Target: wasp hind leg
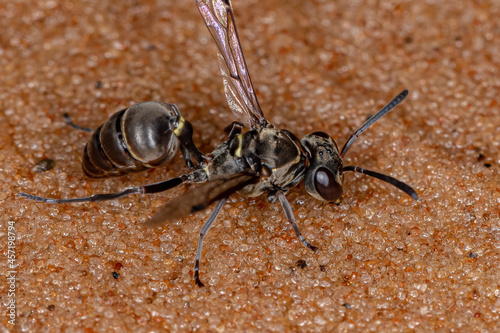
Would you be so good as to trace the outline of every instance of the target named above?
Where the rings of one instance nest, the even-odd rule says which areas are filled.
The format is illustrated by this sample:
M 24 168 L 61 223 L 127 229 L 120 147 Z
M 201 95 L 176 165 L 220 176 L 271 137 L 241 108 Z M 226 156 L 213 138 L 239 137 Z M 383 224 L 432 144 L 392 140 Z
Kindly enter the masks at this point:
M 314 252 L 316 252 L 319 248 L 313 245 L 303 236 L 295 222 L 295 219 L 292 208 L 282 191 L 278 191 L 277 194 L 288 221 L 291 223 L 292 227 L 294 230 L 300 241 L 308 248 Z
M 194 277 L 196 284 L 200 287 L 204 287 L 204 285 L 201 281 L 199 275 L 199 270 L 203 240 L 209 230 L 217 218 L 223 207 L 226 202 L 227 198 L 223 198 L 218 201 L 215 208 L 205 223 L 200 231 L 198 244 L 197 251 L 195 259 L 194 273 Z
M 36 196 L 26 193 L 18 193 L 16 196 L 39 202 L 60 204 L 65 203 L 94 202 L 112 200 L 122 198 L 134 194 L 151 194 L 165 191 L 175 187 L 187 181 L 191 181 L 190 177 L 186 175 L 182 175 L 182 176 L 152 184 L 140 186 L 132 187 L 116 193 L 96 194 L 88 197 L 64 199 L 59 199 Z

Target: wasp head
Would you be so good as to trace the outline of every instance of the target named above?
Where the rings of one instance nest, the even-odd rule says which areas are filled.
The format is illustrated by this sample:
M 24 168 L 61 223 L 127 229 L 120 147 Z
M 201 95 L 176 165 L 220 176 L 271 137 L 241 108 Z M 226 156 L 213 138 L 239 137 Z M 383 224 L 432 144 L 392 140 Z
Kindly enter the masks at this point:
M 343 179 L 342 170 L 343 166 L 337 145 L 333 139 L 327 134 L 323 132 L 316 132 L 307 135 L 301 139 L 301 144 L 306 152 L 309 161 L 309 165 L 306 169 L 304 182 L 306 191 L 312 196 L 319 200 L 337 203 L 340 203 L 343 190 L 342 189 Z

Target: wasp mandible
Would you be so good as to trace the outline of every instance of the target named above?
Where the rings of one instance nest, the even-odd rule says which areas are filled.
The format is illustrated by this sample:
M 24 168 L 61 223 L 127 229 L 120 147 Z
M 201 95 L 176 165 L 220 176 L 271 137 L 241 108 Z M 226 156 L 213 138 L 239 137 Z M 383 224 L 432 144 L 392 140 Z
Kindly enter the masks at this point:
M 384 181 L 398 188 L 416 200 L 418 196 L 412 187 L 392 177 L 356 166 L 343 166 L 343 158 L 356 139 L 370 126 L 401 103 L 408 95 L 408 90 L 403 91 L 352 134 L 340 151 L 331 136 L 323 132 L 313 132 L 300 139 L 288 130 L 275 128 L 265 117 L 259 105 L 245 61 L 237 31 L 230 0 L 194 0 L 218 48 L 219 61 L 227 102 L 234 115 L 242 122 L 233 122 L 227 140 L 220 144 L 212 153 L 204 155 L 197 149 L 192 140 L 193 129 L 190 123 L 184 119 L 175 105 L 153 101 L 138 103 L 113 115 L 94 132 L 84 151 L 83 170 L 88 177 L 112 177 L 163 165 L 172 159 L 180 147 L 190 173 L 157 183 L 129 188 L 117 193 L 97 194 L 88 197 L 64 199 L 47 198 L 24 193 L 18 195 L 29 199 L 46 203 L 60 203 L 91 202 L 118 199 L 132 194 L 150 194 L 165 191 L 181 184 L 202 183 L 168 202 L 153 215 L 145 224 L 151 227 L 160 226 L 194 212 L 204 209 L 216 201 L 215 208 L 201 229 L 195 260 L 194 278 L 198 286 L 203 286 L 199 276 L 199 268 L 203 239 L 221 211 L 228 197 L 237 191 L 250 197 L 266 194 L 270 203 L 279 200 L 287 219 L 301 242 L 312 251 L 318 250 L 301 233 L 296 223 L 292 208 L 285 196 L 290 189 L 303 181 L 307 192 L 316 199 L 326 202 L 341 203 L 344 173 L 350 171 L 361 173 Z M 243 133 L 244 123 L 251 128 Z M 74 127 L 87 130 L 76 125 L 67 120 Z

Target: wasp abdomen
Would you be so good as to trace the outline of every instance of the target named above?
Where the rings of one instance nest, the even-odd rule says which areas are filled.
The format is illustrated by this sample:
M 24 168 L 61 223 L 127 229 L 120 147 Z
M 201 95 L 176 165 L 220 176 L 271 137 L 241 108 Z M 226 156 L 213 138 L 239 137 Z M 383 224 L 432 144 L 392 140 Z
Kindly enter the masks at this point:
M 153 101 L 139 103 L 115 113 L 101 126 L 94 132 L 91 139 L 87 144 L 84 151 L 82 168 L 85 174 L 93 178 L 112 177 L 141 171 L 167 163 L 174 157 L 179 147 L 179 140 L 175 133 L 176 127 L 172 124 L 177 124 L 181 116 L 175 105 Z

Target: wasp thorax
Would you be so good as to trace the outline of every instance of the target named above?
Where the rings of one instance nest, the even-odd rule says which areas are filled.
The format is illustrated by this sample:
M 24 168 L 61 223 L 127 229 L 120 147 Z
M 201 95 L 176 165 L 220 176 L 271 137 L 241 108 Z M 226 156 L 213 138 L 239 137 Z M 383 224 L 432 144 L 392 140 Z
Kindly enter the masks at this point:
M 308 155 L 309 164 L 306 170 L 304 182 L 306 191 L 312 196 L 319 200 L 339 203 L 341 198 L 343 178 L 342 171 L 342 160 L 339 154 L 338 148 L 334 140 L 327 134 L 323 132 L 314 132 L 301 139 L 301 144 Z

